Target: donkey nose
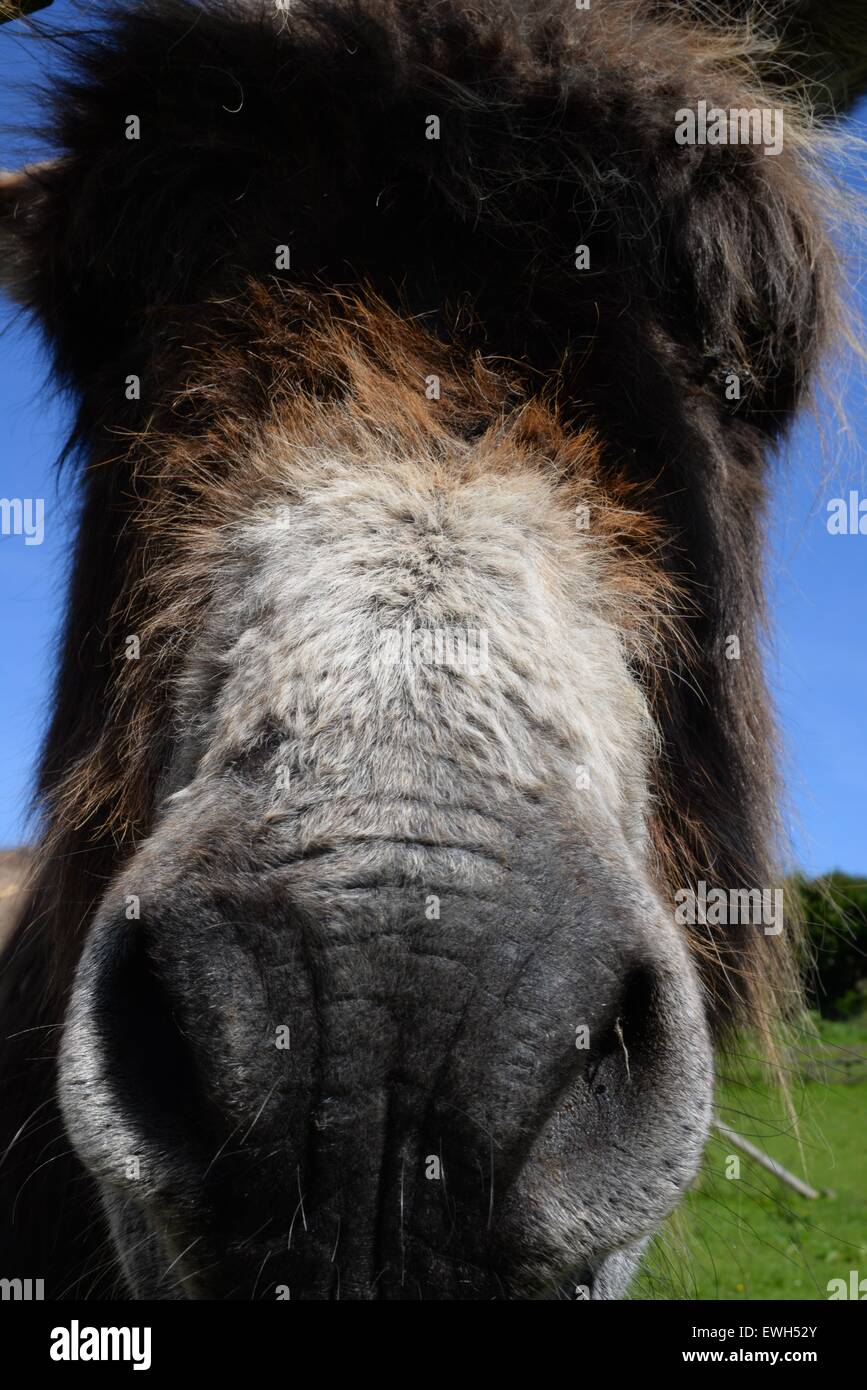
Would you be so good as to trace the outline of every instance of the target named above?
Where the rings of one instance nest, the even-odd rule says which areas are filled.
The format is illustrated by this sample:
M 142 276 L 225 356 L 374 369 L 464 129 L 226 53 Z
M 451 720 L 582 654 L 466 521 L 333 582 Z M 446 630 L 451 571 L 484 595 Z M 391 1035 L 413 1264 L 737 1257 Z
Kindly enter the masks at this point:
M 647 893 L 598 866 L 582 876 L 578 864 L 547 859 L 545 877 L 513 865 L 510 901 L 455 895 L 432 920 L 419 899 L 379 888 L 352 918 L 306 918 L 273 887 L 242 907 L 230 905 L 203 879 L 161 896 L 159 912 L 136 923 L 101 914 L 82 958 L 61 1053 L 61 1098 L 71 1140 L 118 1210 L 132 1203 L 142 1222 L 141 1242 L 156 1244 L 155 1263 L 193 1296 L 336 1296 L 359 1298 L 537 1296 L 571 1273 L 591 1282 L 606 1262 L 642 1240 L 675 1203 L 694 1172 L 706 1130 L 710 1090 L 709 1050 L 694 973 L 673 928 Z M 253 1295 L 255 1270 L 268 1270 Z

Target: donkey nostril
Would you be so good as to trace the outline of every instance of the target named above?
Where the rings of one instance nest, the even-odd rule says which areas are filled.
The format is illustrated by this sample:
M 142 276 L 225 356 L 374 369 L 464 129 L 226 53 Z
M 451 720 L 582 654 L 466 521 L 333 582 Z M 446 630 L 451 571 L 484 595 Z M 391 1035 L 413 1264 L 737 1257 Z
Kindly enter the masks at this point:
M 208 1115 L 193 1053 L 175 1016 L 171 999 L 149 954 L 142 929 L 111 924 L 83 960 L 61 1053 L 60 1092 L 67 1128 L 84 1163 L 116 1186 L 145 1177 L 145 1188 L 163 1182 L 166 1159 L 181 1157 L 208 1141 Z
M 137 1113 L 145 1131 L 160 1131 L 167 1136 L 186 1122 L 191 1099 L 199 1093 L 191 1050 L 178 1024 L 169 995 L 147 951 L 144 934 L 136 931 L 130 948 L 119 963 L 111 982 L 111 1001 L 103 1000 L 98 1026 L 107 1064 L 106 1071 L 120 1103 L 127 1104 L 134 1098 Z
M 598 1047 L 593 1049 L 588 1060 L 587 1083 L 595 1095 L 605 1096 L 610 1086 L 604 1078 L 614 1069 L 627 1081 L 631 1081 L 637 1071 L 641 1071 L 651 1053 L 654 1038 L 658 1029 L 659 983 L 652 967 L 643 964 L 631 969 L 622 987 L 619 999 L 600 1038 Z

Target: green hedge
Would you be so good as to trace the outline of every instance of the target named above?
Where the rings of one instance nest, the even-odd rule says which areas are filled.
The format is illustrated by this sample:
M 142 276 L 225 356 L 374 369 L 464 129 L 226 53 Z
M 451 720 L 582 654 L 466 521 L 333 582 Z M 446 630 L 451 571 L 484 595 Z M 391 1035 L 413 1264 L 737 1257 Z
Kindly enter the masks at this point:
M 867 1009 L 867 881 L 836 871 L 825 877 L 809 880 L 799 877 L 794 880 L 794 886 L 800 894 L 806 928 L 806 978 L 808 1003 L 825 1017 L 840 1019 L 853 1016 Z

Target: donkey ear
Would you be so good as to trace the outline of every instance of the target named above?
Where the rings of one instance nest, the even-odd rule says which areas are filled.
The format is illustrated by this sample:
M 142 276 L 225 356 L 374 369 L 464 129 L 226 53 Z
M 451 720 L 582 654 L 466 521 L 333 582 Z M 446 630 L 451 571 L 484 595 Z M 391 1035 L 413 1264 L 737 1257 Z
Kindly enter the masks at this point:
M 53 161 L 27 166 L 15 172 L 0 171 L 0 290 L 22 305 L 31 304 L 39 266 L 39 247 L 50 210 L 49 175 L 58 167 Z

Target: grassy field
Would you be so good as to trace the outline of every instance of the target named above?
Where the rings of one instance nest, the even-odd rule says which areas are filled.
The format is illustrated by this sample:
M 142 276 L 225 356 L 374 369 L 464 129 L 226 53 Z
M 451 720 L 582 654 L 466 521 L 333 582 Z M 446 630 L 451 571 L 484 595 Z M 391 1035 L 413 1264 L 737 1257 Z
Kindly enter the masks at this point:
M 827 1299 L 829 1279 L 849 1279 L 850 1269 L 867 1278 L 867 1060 L 845 1068 L 841 1064 L 855 1053 L 867 1059 L 867 1017 L 840 1024 L 815 1019 L 819 1038 L 799 1040 L 801 1049 L 830 1056 L 819 1070 L 859 1078 L 853 1084 L 804 1077 L 797 1053 L 792 1058 L 790 1108 L 773 1092 L 747 1041 L 740 1056 L 718 1061 L 717 1113 L 727 1125 L 823 1193 L 817 1200 L 805 1199 L 715 1134 L 709 1141 L 701 1174 L 683 1206 L 652 1246 L 632 1296 L 641 1299 Z M 726 1177 L 727 1160 L 733 1152 L 740 1158 L 740 1177 Z

